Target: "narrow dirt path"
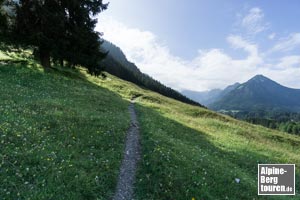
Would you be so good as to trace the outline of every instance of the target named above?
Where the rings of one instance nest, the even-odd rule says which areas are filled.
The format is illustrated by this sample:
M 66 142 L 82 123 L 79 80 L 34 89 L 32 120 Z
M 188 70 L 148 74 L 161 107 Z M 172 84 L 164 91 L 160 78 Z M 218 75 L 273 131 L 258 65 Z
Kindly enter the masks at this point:
M 113 200 L 131 200 L 133 199 L 133 195 L 135 179 L 136 171 L 138 162 L 140 158 L 140 143 L 139 128 L 134 105 L 134 100 L 132 100 L 130 106 L 129 105 L 129 110 L 131 118 L 131 124 L 129 129 L 127 133 L 126 143 L 125 148 L 124 155 L 120 170 L 116 191 Z

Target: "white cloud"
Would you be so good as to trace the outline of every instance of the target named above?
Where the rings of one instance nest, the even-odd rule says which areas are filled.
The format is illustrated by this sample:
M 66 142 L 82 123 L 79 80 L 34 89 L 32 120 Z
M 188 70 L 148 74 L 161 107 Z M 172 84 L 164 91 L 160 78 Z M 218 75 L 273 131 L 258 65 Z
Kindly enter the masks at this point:
M 280 59 L 280 63 L 277 64 L 277 67 L 281 69 L 282 68 L 289 68 L 296 67 L 300 68 L 300 56 L 293 55 L 291 56 L 287 56 L 283 57 Z
M 276 33 L 271 33 L 268 37 L 268 39 L 272 40 L 275 39 L 276 35 Z
M 264 15 L 263 11 L 259 8 L 258 7 L 254 7 L 248 11 L 248 14 L 243 18 L 241 22 L 241 26 L 247 30 L 249 34 L 256 34 L 266 30 L 269 28 L 269 24 L 265 22 L 264 21 Z
M 217 88 L 223 88 L 233 83 L 246 81 L 253 76 L 257 74 L 263 74 L 288 86 L 295 86 L 300 87 L 299 81 L 294 78 L 296 73 L 300 75 L 300 67 L 291 69 L 287 67 L 291 65 L 295 64 L 293 58 L 283 58 L 280 61 L 281 65 L 286 67 L 279 69 L 275 69 L 273 64 L 267 63 L 261 53 L 257 44 L 254 44 L 237 35 L 231 35 L 227 37 L 227 41 L 233 48 L 242 50 L 248 53 L 246 57 L 239 59 L 234 58 L 222 50 L 217 48 L 204 50 L 200 50 L 195 58 L 191 60 L 186 60 L 172 55 L 168 47 L 161 42 L 154 33 L 133 28 L 130 28 L 123 24 L 110 18 L 104 19 L 105 23 L 101 23 L 101 27 L 97 28 L 105 33 L 104 38 L 112 42 L 121 48 L 124 52 L 129 60 L 133 62 L 140 68 L 142 72 L 146 73 L 170 87 L 179 90 L 187 90 L 202 91 Z M 282 74 L 285 77 L 291 77 L 288 79 L 282 78 Z
M 257 56 L 258 54 L 258 50 L 257 45 L 251 43 L 245 40 L 241 37 L 241 36 L 231 35 L 227 37 L 227 40 L 233 47 L 238 49 L 239 48 L 243 49 L 247 52 L 249 52 L 249 54 L 253 56 Z
M 281 52 L 285 52 L 293 50 L 300 47 L 300 33 L 292 33 L 294 34 L 290 34 L 288 37 L 280 39 L 280 41 L 272 48 L 270 52 L 276 52 L 280 51 Z

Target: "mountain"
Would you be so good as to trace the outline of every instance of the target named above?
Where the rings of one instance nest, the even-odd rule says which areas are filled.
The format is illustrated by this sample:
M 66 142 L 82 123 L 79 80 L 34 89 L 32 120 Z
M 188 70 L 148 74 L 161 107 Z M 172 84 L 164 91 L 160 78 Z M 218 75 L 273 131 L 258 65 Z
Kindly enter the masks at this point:
M 104 40 L 101 46 L 102 47 L 104 51 L 108 51 L 108 55 L 106 59 L 105 60 L 113 59 L 114 61 L 119 63 L 123 65 L 121 66 L 132 71 L 139 73 L 141 73 L 137 66 L 133 63 L 127 60 L 126 56 L 120 48 L 112 43 L 106 40 Z M 108 66 L 107 65 L 106 70 L 112 70 L 110 71 L 117 70 L 112 67 L 114 66 Z
M 296 112 L 300 112 L 300 89 L 294 89 L 283 86 L 268 78 L 262 75 L 257 75 L 252 78 L 246 82 L 240 85 L 229 92 L 221 98 L 208 106 L 214 110 L 228 110 L 251 111 L 261 110 L 270 111 L 279 111 Z
M 200 92 L 189 90 L 183 90 L 181 93 L 186 96 L 190 98 L 195 101 L 200 102 L 204 105 L 207 106 L 212 102 L 214 102 L 218 97 L 221 94 L 222 90 L 220 89 L 215 89 L 208 91 Z
M 220 99 L 228 93 L 236 88 L 240 85 L 240 83 L 236 83 L 234 84 L 229 86 L 224 89 L 225 90 L 218 89 L 208 90 L 210 91 L 199 92 L 188 90 L 183 90 L 181 93 L 186 96 L 192 99 L 193 100 L 198 102 L 206 106 L 208 106 L 216 101 Z
M 104 66 L 104 70 L 111 74 L 116 76 L 124 80 L 126 80 L 153 91 L 161 94 L 168 97 L 193 105 L 202 106 L 201 104 L 190 99 L 178 92 L 164 85 L 158 81 L 154 79 L 148 75 L 141 72 L 137 66 L 133 63 L 127 60 L 125 55 L 119 47 L 108 41 L 104 40 L 101 46 L 103 51 L 108 53 L 107 57 L 100 63 Z

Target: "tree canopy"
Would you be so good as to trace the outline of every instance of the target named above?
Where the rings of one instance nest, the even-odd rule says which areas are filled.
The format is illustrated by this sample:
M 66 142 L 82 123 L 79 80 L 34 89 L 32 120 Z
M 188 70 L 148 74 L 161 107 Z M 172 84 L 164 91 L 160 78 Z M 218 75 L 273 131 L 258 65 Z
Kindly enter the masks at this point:
M 106 54 L 100 51 L 101 39 L 101 34 L 94 30 L 97 23 L 96 15 L 106 9 L 108 5 L 101 0 L 21 0 L 19 1 L 15 1 L 16 17 L 13 29 L 14 36 L 23 43 L 34 46 L 36 49 L 35 51 L 39 58 L 43 67 L 48 69 L 51 65 L 51 57 L 53 61 L 66 61 L 71 66 L 81 65 L 87 68 L 91 74 L 96 74 L 100 70 L 100 62 Z M 5 20 L 3 20 L 3 25 L 5 25 Z

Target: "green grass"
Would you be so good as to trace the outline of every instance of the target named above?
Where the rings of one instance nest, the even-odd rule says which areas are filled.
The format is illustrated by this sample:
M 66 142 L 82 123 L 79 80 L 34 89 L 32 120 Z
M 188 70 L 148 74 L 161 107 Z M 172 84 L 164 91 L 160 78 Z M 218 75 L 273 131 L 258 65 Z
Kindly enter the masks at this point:
M 119 94 L 126 98 L 138 95 L 137 104 L 138 116 L 142 138 L 142 160 L 139 167 L 135 191 L 137 199 L 190 199 L 195 198 L 196 200 L 209 199 L 213 200 L 222 199 L 300 199 L 299 188 L 300 182 L 299 177 L 300 153 L 300 137 L 269 129 L 233 119 L 202 108 L 188 105 L 162 96 L 110 76 L 107 80 L 89 80 Z M 296 196 L 257 196 L 257 167 L 259 163 L 296 163 Z M 235 178 L 239 178 L 242 182 L 236 183 Z
M 71 78 L 61 75 L 61 71 L 44 74 L 39 66 L 31 65 L 23 66 L 17 65 L 0 66 L 0 145 L 0 199 L 108 199 L 114 192 L 124 145 L 125 134 L 129 126 L 128 102 L 124 100 L 118 95 L 105 89 L 90 83 L 80 78 Z
M 290 135 L 243 122 L 203 109 L 159 97 L 154 101 L 147 97 L 142 97 L 138 108 L 142 134 L 143 160 L 139 172 L 136 192 L 138 199 L 193 199 L 239 199 L 300 199 L 299 190 L 299 169 L 297 169 L 296 185 L 297 189 L 297 196 L 293 197 L 287 196 L 257 197 L 257 163 L 296 163 L 298 168 L 300 161 L 300 137 Z M 238 185 L 234 178 L 238 178 L 242 181 Z
M 13 60 L 26 60 L 26 64 L 0 65 L 0 170 L 0 199 L 109 199 L 114 192 L 124 145 L 125 134 L 129 126 L 128 99 L 134 96 L 139 96 L 136 104 L 141 133 L 142 157 L 138 170 L 135 193 L 137 200 L 178 199 L 214 200 L 221 199 L 300 199 L 299 191 L 300 137 L 241 122 L 205 109 L 185 104 L 162 96 L 110 75 L 105 79 L 89 76 L 81 69 L 77 71 L 59 68 L 49 73 L 44 73 L 40 66 L 24 54 L 15 54 Z M 257 163 L 296 163 L 296 196 L 257 196 Z M 242 180 L 239 184 L 235 182 L 235 178 Z

